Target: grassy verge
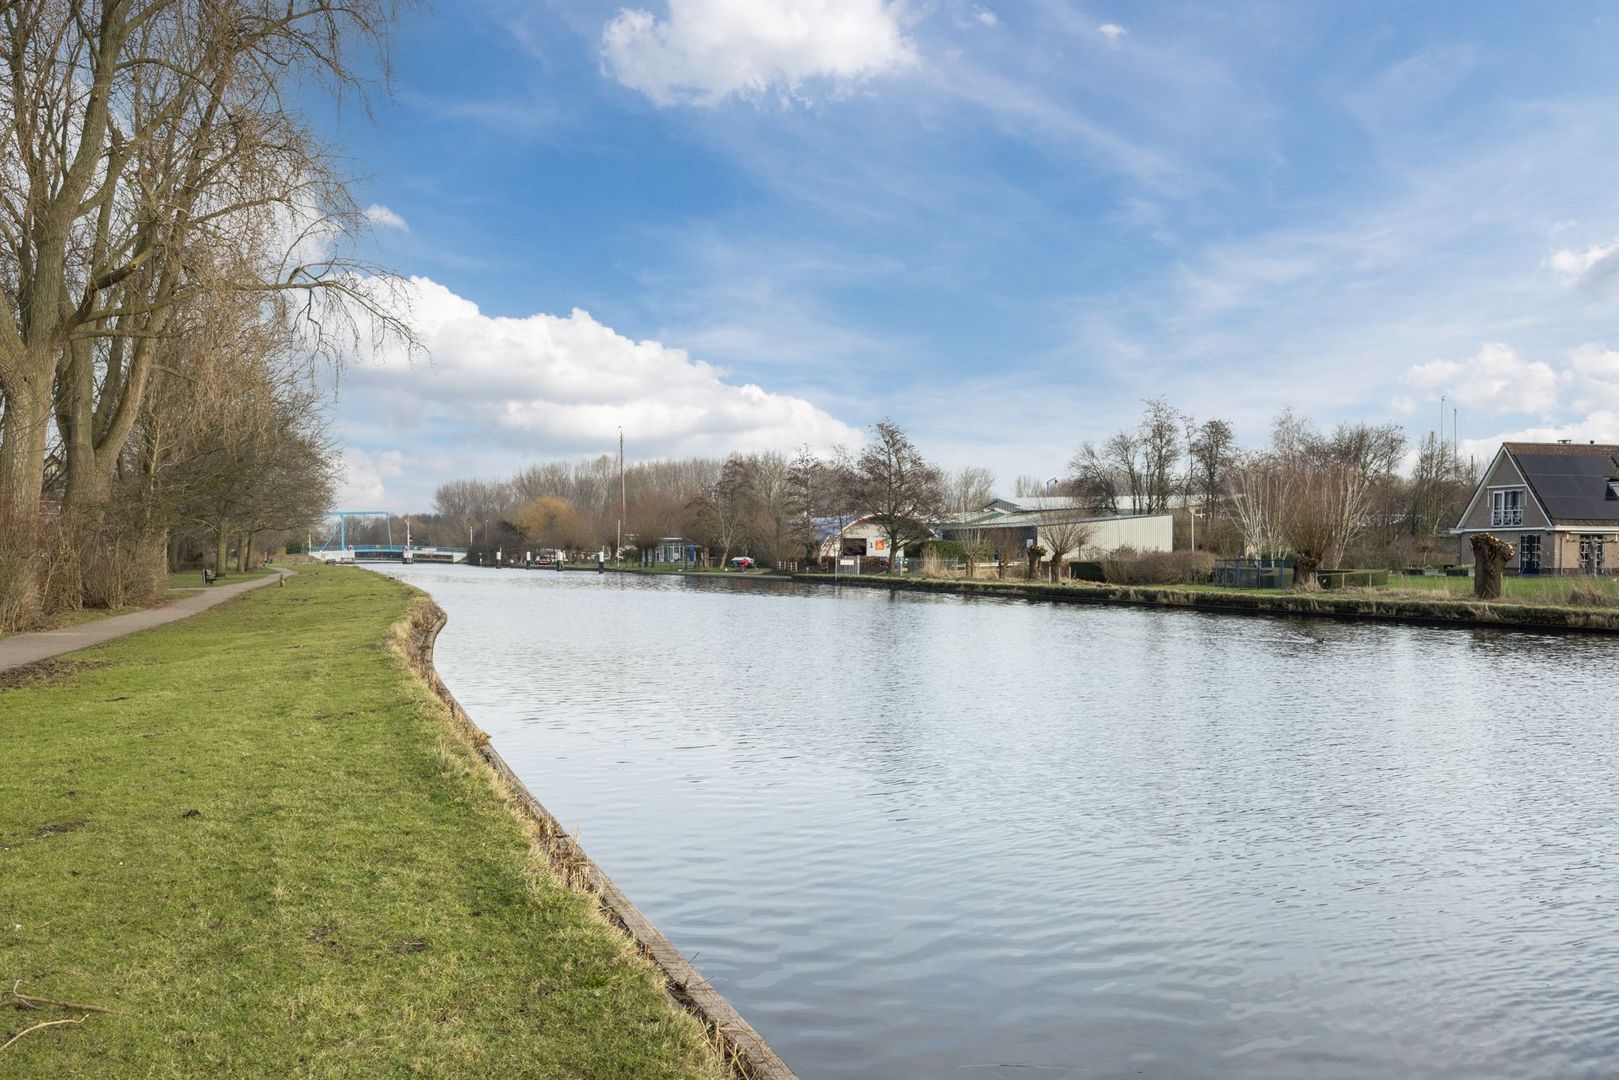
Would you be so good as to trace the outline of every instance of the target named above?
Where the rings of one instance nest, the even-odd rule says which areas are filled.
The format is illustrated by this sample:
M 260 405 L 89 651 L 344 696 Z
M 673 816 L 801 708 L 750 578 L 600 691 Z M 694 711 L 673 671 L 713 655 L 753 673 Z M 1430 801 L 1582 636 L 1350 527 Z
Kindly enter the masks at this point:
M 1291 615 L 1476 626 L 1619 633 L 1619 608 L 1605 606 L 1480 600 L 1433 591 L 1419 592 L 1389 588 L 1322 590 L 1307 592 L 1219 588 L 1211 585 L 1116 585 L 1085 582 L 1045 583 L 1013 580 L 993 581 L 880 575 L 844 576 L 798 574 L 793 579 L 827 585 L 947 592 L 968 596 L 994 596 L 1047 601 L 1183 608 L 1213 612 L 1264 615 Z
M 0 639 L 18 634 L 39 632 L 72 627 L 123 614 L 127 614 L 140 609 L 133 607 L 118 608 L 82 609 L 57 613 L 50 616 L 42 623 L 22 630 L 0 631 Z
M 610 571 L 629 573 L 702 575 L 747 576 L 761 576 L 773 574 L 773 570 L 757 567 L 748 570 L 732 569 L 724 569 L 716 567 L 687 567 L 680 564 L 656 564 L 645 566 L 634 564 L 616 564 L 608 563 L 605 568 Z
M 170 595 L 179 594 L 188 594 L 201 591 L 204 587 L 201 569 L 176 572 L 170 572 L 167 576 L 167 589 Z M 231 571 L 216 580 L 214 587 L 239 583 L 275 574 L 276 569 L 261 569 L 242 572 Z
M 74 656 L 51 675 L 0 692 L 0 1043 L 40 1021 L 83 1018 L 83 1023 L 36 1030 L 0 1053 L 0 1073 L 9 1076 L 525 1075 L 554 1077 L 722 1075 L 699 1023 L 674 1007 L 627 939 L 601 922 L 590 899 L 561 885 L 537 861 L 525 831 L 437 700 L 406 669 L 389 635 L 417 596 L 381 576 L 307 566 L 282 589 L 259 590 L 191 619 Z M 26 1007 L 10 991 L 19 979 L 21 995 L 105 1006 L 115 1013 Z
M 1605 597 L 1619 603 L 1619 582 L 1611 578 L 1578 575 L 1548 576 L 1508 576 L 1503 579 L 1503 602 L 1564 605 L 1576 603 L 1570 596 L 1576 591 Z M 1465 599 L 1471 597 L 1474 586 L 1472 578 L 1406 575 L 1395 574 L 1390 577 L 1390 588 L 1433 593 Z
M 1579 592 L 1605 597 L 1609 602 L 1598 607 L 1619 606 L 1619 579 L 1582 576 L 1510 576 L 1503 579 L 1503 597 L 1489 603 L 1578 608 L 1594 606 L 1579 599 Z M 1475 603 L 1472 578 L 1391 574 L 1387 587 L 1353 587 L 1318 591 L 1320 597 L 1366 600 L 1412 599 L 1451 602 Z M 1293 589 L 1237 589 L 1206 583 L 1184 583 L 1165 585 L 1110 585 L 1093 582 L 1067 580 L 1057 583 L 1019 579 L 980 579 L 970 583 L 964 578 L 906 575 L 923 580 L 999 586 L 1072 588 L 1077 590 L 1130 589 L 1145 593 L 1162 592 L 1255 598 L 1297 596 Z

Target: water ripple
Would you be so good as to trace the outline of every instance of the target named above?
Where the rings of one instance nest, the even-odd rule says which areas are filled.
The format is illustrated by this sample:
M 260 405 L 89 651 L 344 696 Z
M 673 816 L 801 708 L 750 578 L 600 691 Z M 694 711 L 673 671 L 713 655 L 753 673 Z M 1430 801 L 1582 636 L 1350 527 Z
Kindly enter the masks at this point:
M 812 588 L 778 583 L 507 572 L 426 566 L 399 569 L 450 612 L 436 658 L 446 681 L 527 782 L 625 889 L 804 1076 L 1276 1077 L 1604 1077 L 1619 1075 L 1618 761 L 1610 643 L 1512 633 L 1318 623 Z

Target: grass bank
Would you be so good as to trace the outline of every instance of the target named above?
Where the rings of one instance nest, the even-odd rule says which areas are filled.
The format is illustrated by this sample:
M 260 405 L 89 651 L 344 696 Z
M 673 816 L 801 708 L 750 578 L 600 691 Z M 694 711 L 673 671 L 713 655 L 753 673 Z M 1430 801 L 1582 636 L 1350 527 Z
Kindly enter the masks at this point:
M 24 629 L 0 631 L 0 638 L 21 634 L 69 628 L 154 607 L 160 607 L 175 599 L 202 591 L 204 587 L 200 570 L 167 573 L 164 596 L 145 606 L 130 606 L 114 608 L 85 608 L 55 613 L 40 623 Z M 239 573 L 233 572 L 216 582 L 215 587 L 243 582 L 277 573 L 273 568 Z
M 258 590 L 191 619 L 56 662 L 54 672 L 0 692 L 0 1043 L 47 1020 L 83 1021 L 35 1030 L 0 1053 L 4 1076 L 432 1075 L 716 1077 L 725 1073 L 699 1022 L 669 1002 L 655 969 L 598 916 L 592 899 L 563 885 L 538 861 L 529 834 L 439 699 L 408 671 L 393 632 L 420 595 L 374 573 L 306 566 L 282 589 Z M 28 998 L 99 1005 L 113 1013 L 26 1004 L 11 988 Z
M 797 574 L 795 580 L 840 586 L 946 592 L 962 595 L 1144 607 L 1172 607 L 1231 614 L 1278 615 L 1532 630 L 1619 633 L 1619 608 L 1567 606 L 1520 601 L 1485 602 L 1434 591 L 1351 589 L 1299 593 L 1286 590 L 1238 590 L 1206 585 L 1132 586 L 1076 582 L 1057 584 L 1015 581 L 972 581 L 942 578 Z

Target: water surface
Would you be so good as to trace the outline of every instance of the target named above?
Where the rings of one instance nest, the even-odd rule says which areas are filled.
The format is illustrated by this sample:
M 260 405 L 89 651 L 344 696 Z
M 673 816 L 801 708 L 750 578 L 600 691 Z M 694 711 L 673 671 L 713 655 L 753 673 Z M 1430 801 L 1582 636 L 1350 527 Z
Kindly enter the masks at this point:
M 612 877 L 802 1076 L 1105 1078 L 1609 1077 L 1619 1074 L 1619 764 L 1612 640 L 1038 604 L 774 583 L 418 566 L 390 570 L 429 591 L 451 616 L 436 650 L 440 674 L 520 775 Z

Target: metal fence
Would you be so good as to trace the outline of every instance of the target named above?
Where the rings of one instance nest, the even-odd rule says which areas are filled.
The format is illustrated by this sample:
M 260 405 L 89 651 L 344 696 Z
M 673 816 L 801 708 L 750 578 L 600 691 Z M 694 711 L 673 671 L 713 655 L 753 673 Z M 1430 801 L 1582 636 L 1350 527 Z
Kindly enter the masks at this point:
M 1215 560 L 1213 583 L 1218 586 L 1238 588 L 1288 588 L 1292 583 L 1294 563 L 1292 559 L 1278 558 L 1239 558 Z

